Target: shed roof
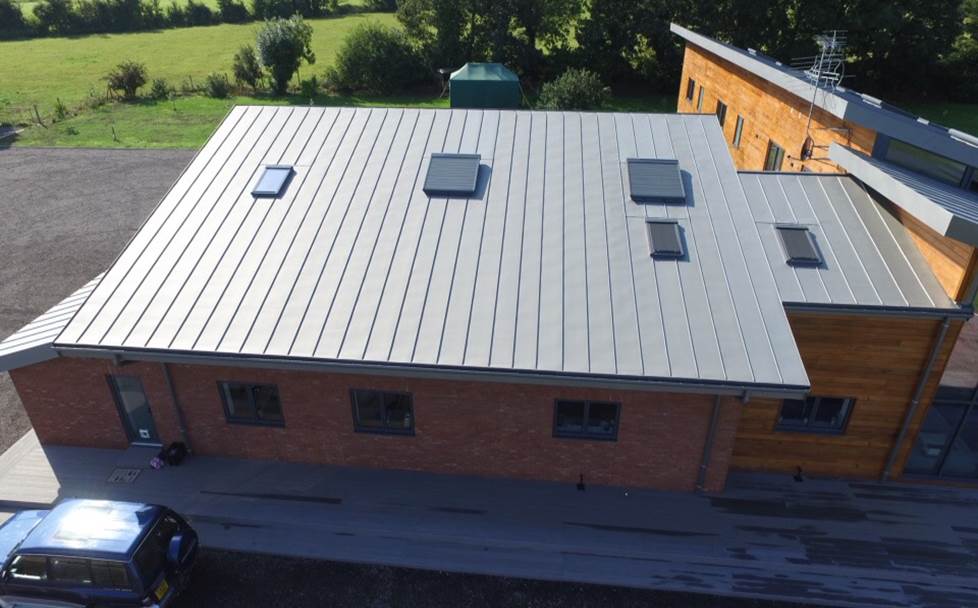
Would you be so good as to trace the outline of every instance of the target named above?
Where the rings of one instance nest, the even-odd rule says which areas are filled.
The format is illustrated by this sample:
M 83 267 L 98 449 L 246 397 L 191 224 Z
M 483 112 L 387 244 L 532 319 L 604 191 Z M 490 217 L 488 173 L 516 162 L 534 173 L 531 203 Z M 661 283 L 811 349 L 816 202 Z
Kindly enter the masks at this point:
M 54 341 L 86 300 L 104 275 L 100 274 L 66 298 L 7 338 L 0 342 L 0 370 L 7 370 L 42 362 L 57 357 L 57 352 L 51 347 Z
M 436 370 L 598 383 L 625 381 L 644 385 L 705 386 L 783 394 L 805 390 L 809 383 L 742 187 L 713 116 L 449 110 L 264 107 L 234 108 L 123 252 L 56 342 L 58 349 L 140 356 L 159 353 L 190 359 L 285 360 L 326 367 L 428 372 Z M 688 204 L 635 204 L 627 194 L 626 160 L 630 157 L 679 159 L 685 175 Z M 421 187 L 432 152 L 480 153 L 484 167 L 475 199 L 428 198 Z M 685 259 L 651 259 L 645 221 L 669 217 L 679 223 L 689 251 Z M 260 168 L 268 163 L 293 165 L 296 174 L 280 199 L 255 199 L 248 190 Z
M 518 76 L 503 65 L 498 63 L 478 63 L 470 62 L 453 72 L 450 77 L 451 81 L 463 80 L 484 81 L 496 81 L 519 82 Z
M 807 103 L 814 101 L 816 106 L 841 119 L 866 127 L 966 164 L 978 167 L 978 137 L 930 122 L 882 101 L 840 86 L 833 89 L 817 88 L 800 71 L 789 67 L 754 50 L 745 50 L 713 39 L 673 23 L 669 30 L 687 41 L 780 88 L 801 98 Z
M 881 159 L 872 157 L 850 148 L 833 143 L 829 151 L 830 158 L 861 181 L 894 202 L 940 234 L 978 247 L 978 194 L 931 178 Z
M 850 176 L 812 173 L 791 174 L 743 172 L 740 177 L 782 300 L 786 307 L 865 308 L 920 312 L 931 310 L 938 314 L 959 313 L 959 308 L 948 296 L 915 245 L 907 229 L 873 199 L 864 187 Z M 777 226 L 794 225 L 807 227 L 814 236 L 823 263 L 817 266 L 794 266 L 787 264 L 776 233 Z

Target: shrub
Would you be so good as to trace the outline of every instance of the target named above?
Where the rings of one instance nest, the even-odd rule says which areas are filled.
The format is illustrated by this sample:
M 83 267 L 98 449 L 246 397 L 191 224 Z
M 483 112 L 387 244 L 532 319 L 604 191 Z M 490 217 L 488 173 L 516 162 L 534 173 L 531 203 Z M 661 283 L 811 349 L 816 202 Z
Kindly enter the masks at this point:
M 230 95 L 231 86 L 226 74 L 212 73 L 205 78 L 204 89 L 207 96 L 215 98 L 226 98 Z
M 28 34 L 29 29 L 18 4 L 14 4 L 11 0 L 0 0 L 0 38 L 12 38 Z
M 251 45 L 243 45 L 234 56 L 233 63 L 233 72 L 235 79 L 239 86 L 247 85 L 256 91 L 262 76 L 262 70 L 254 49 Z
M 33 8 L 38 30 L 43 33 L 58 35 L 71 33 L 75 23 L 75 15 L 70 4 L 69 0 L 43 0 Z
M 307 18 L 327 16 L 336 13 L 338 9 L 338 0 L 253 0 L 252 13 L 255 18 L 262 19 L 287 18 L 297 14 Z
M 161 78 L 153 79 L 150 92 L 150 97 L 157 100 L 164 100 L 168 98 L 172 90 L 172 89 L 166 80 Z
M 372 23 L 368 23 L 359 26 L 348 34 L 337 53 L 335 65 L 328 73 L 329 85 L 338 89 L 362 91 L 375 94 L 385 94 L 402 89 L 423 79 L 426 73 L 422 60 L 401 30 Z
M 251 16 L 244 4 L 231 0 L 218 0 L 218 14 L 221 21 L 227 23 L 242 23 L 250 20 Z
M 312 28 L 300 17 L 295 15 L 288 19 L 275 19 L 267 21 L 256 37 L 256 46 L 261 63 L 271 74 L 275 93 L 281 95 L 285 93 L 289 82 L 303 60 L 311 64 L 315 62 L 315 56 L 311 49 Z
M 60 99 L 61 98 L 56 98 L 55 109 L 54 107 L 55 119 L 57 121 L 62 121 L 66 119 L 69 115 L 69 111 L 67 107 Z
M 119 92 L 121 91 L 125 99 L 130 100 L 136 97 L 137 90 L 145 84 L 147 75 L 146 69 L 143 64 L 129 60 L 119 64 L 106 77 L 110 89 Z
M 218 22 L 217 16 L 207 5 L 191 0 L 187 0 L 186 5 L 179 5 L 174 1 L 166 10 L 166 21 L 171 26 L 178 27 L 210 25 Z
M 320 89 L 321 83 L 317 77 L 313 76 L 311 78 L 300 80 L 300 93 L 302 97 L 310 99 L 314 98 Z
M 587 110 L 601 108 L 608 100 L 611 94 L 595 72 L 585 69 L 570 68 L 556 79 L 543 85 L 538 102 L 538 106 L 543 109 L 564 110 Z

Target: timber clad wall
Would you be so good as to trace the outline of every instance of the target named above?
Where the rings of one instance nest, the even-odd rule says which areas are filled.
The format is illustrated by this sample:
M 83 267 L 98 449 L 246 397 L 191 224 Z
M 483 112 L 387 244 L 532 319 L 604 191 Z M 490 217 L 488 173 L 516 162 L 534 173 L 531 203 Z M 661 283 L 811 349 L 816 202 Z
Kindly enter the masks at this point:
M 753 400 L 743 409 L 731 466 L 737 468 L 792 472 L 800 465 L 808 474 L 873 478 L 881 475 L 941 325 L 941 320 L 789 313 L 789 319 L 812 384 L 811 394 L 821 396 L 854 397 L 856 401 L 844 433 L 840 435 L 775 431 L 782 402 L 774 400 Z M 892 476 L 899 476 L 920 424 L 925 416 L 962 323 L 954 320 L 921 400 L 921 404 L 904 441 Z
M 782 171 L 801 171 L 803 164 L 807 170 L 819 172 L 839 172 L 839 167 L 827 159 L 827 148 L 814 148 L 813 159 L 802 163 L 798 158 L 805 140 L 809 109 L 809 103 L 705 50 L 687 43 L 685 53 L 677 110 L 682 113 L 697 112 L 697 103 L 700 87 L 706 88 L 701 113 L 715 113 L 718 98 L 728 106 L 723 131 L 736 166 L 742 170 L 763 170 L 769 140 L 773 140 L 786 150 Z M 870 154 L 875 142 L 876 132 L 845 122 L 817 107 L 814 113 L 811 133 L 816 145 L 826 146 L 831 142 L 837 142 Z M 732 144 L 738 114 L 743 116 L 745 121 L 740 148 L 734 148 Z M 687 83 L 690 77 L 697 83 L 692 101 L 686 98 Z
M 694 490 L 715 396 L 557 387 L 206 366 L 171 365 L 171 372 L 195 451 L 201 454 L 419 471 L 550 480 L 575 484 L 581 472 L 588 483 L 676 490 Z M 180 439 L 173 406 L 158 363 L 133 363 L 118 367 L 101 360 L 62 358 L 10 372 L 42 443 L 120 448 L 128 444 L 105 378 L 107 374 L 138 375 L 142 380 L 164 443 Z M 354 433 L 349 391 L 351 387 L 412 392 L 416 422 L 415 437 Z M 554 398 L 614 400 L 622 404 L 617 442 L 552 438 Z M 270 383 L 278 385 L 285 421 L 283 429 L 227 423 L 216 383 L 221 380 Z M 736 398 L 724 398 L 706 488 L 717 492 L 723 488 L 742 406 Z

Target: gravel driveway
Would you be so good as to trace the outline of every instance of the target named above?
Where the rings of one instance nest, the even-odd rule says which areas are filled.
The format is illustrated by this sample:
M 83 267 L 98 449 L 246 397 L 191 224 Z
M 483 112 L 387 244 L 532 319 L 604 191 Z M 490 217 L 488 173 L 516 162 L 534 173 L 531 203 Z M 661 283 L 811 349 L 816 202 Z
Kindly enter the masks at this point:
M 193 156 L 194 150 L 119 150 L 0 148 L 0 320 L 0 339 L 4 338 L 85 283 L 108 266 Z M 8 375 L 0 372 L 0 452 L 4 451 L 28 429 L 30 425 Z

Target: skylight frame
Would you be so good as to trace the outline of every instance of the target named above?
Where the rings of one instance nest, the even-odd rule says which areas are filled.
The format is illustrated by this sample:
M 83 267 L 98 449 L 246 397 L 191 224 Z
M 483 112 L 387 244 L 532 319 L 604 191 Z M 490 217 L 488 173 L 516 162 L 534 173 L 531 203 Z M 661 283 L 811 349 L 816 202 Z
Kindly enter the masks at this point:
M 429 197 L 462 198 L 471 198 L 475 196 L 478 188 L 478 182 L 481 163 L 481 154 L 453 153 L 431 153 L 425 179 L 422 189 Z M 466 172 L 468 175 L 446 175 L 445 171 L 452 172 Z M 468 167 L 458 167 L 464 162 Z
M 646 229 L 650 252 L 650 256 L 654 259 L 667 259 L 678 260 L 686 258 L 687 254 L 686 245 L 683 238 L 681 224 L 676 220 L 661 218 L 646 220 Z M 656 236 L 656 228 L 664 228 L 668 232 Z M 660 238 L 666 238 L 665 243 Z
M 808 226 L 793 224 L 782 224 L 775 227 L 777 232 L 781 248 L 785 256 L 786 263 L 791 266 L 816 267 L 824 265 L 824 260 L 816 240 L 815 235 Z M 789 234 L 793 238 L 799 235 L 804 235 L 803 240 L 799 241 L 786 239 Z M 802 252 L 798 247 L 808 250 Z
M 257 198 L 280 198 L 285 191 L 295 172 L 293 165 L 263 165 L 263 170 L 250 194 Z
M 629 191 L 630 197 L 634 202 L 642 204 L 656 203 L 673 204 L 685 204 L 687 199 L 687 193 L 680 164 L 677 159 L 641 158 L 627 158 L 627 166 Z M 670 180 L 663 184 L 660 180 Z

